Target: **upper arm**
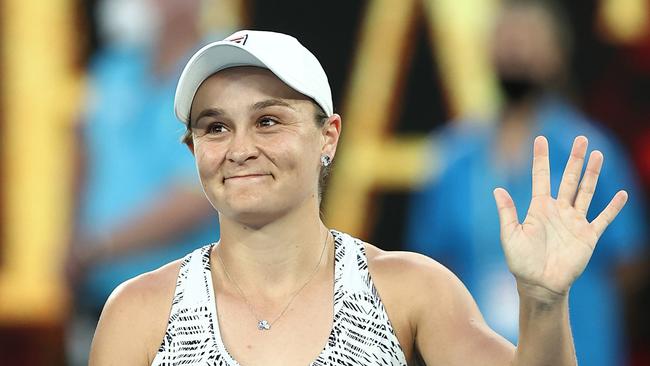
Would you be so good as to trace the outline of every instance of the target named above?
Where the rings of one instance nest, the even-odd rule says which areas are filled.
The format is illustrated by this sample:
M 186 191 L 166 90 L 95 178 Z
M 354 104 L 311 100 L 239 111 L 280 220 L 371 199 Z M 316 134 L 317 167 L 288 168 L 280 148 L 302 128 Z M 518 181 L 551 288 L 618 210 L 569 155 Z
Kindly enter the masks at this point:
M 180 263 L 176 261 L 152 272 L 144 274 L 123 283 L 114 290 L 107 301 L 100 317 L 91 346 L 89 364 L 91 366 L 134 365 L 149 365 L 153 359 L 163 338 L 171 306 L 176 278 Z
M 138 299 L 137 286 L 133 282 L 127 281 L 115 289 L 107 301 L 101 314 L 92 343 L 89 362 L 89 366 L 130 365 L 147 365 L 147 354 L 144 341 L 146 323 L 141 319 L 142 313 L 138 306 Z
M 500 366 L 509 365 L 514 357 L 514 346 L 487 326 L 471 295 L 456 276 L 443 266 L 432 259 L 421 254 L 406 252 L 385 252 L 367 243 L 366 248 L 369 270 L 393 325 L 397 325 L 398 337 L 408 358 L 412 353 L 412 347 L 415 346 L 427 365 L 481 365 Z
M 413 312 L 415 327 L 415 345 L 428 365 L 508 365 L 514 357 L 514 346 L 491 329 L 485 322 L 473 298 L 459 279 L 443 266 L 426 257 L 414 258 L 416 271 L 414 282 L 418 284 L 414 289 L 418 295 Z

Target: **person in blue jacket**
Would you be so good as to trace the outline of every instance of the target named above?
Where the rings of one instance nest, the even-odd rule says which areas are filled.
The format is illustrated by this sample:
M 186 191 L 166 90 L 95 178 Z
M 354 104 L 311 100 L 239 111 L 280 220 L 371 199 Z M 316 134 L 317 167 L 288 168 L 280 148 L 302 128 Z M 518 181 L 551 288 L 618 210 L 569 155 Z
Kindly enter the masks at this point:
M 77 146 L 77 162 L 76 212 L 70 249 L 66 263 L 66 270 L 73 297 L 73 305 L 68 336 L 69 365 L 87 364 L 87 352 L 92 334 L 103 305 L 112 291 L 123 281 L 183 256 L 194 248 L 219 239 L 217 216 L 201 191 L 191 152 L 179 143 L 182 132 L 173 122 L 175 118 L 171 105 L 174 97 L 175 85 L 184 64 L 201 40 L 198 24 L 200 1 L 105 0 L 99 4 L 100 26 L 103 44 L 91 60 L 88 72 L 88 96 L 79 126 Z
M 570 53 L 567 28 L 556 10 L 541 2 L 509 3 L 497 19 L 492 46 L 494 64 L 504 97 L 504 104 L 492 121 L 467 120 L 453 123 L 438 132 L 432 150 L 444 164 L 438 174 L 412 195 L 407 222 L 407 248 L 436 258 L 455 272 L 474 295 L 489 325 L 513 342 L 518 339 L 518 299 L 514 279 L 508 270 L 499 241 L 499 226 L 493 202 L 488 198 L 494 186 L 508 187 L 520 215 L 526 212 L 525 198 L 531 195 L 530 177 L 531 162 L 522 158 L 536 135 L 544 135 L 549 139 L 552 187 L 558 187 L 566 157 L 576 136 L 583 135 L 589 138 L 591 148 L 601 150 L 605 157 L 601 179 L 588 215 L 589 220 L 602 210 L 616 190 L 622 187 L 634 198 L 604 234 L 586 270 L 571 290 L 570 317 L 579 363 L 587 365 L 621 365 L 624 361 L 623 315 L 614 272 L 639 254 L 645 239 L 642 201 L 633 169 L 623 150 L 610 135 L 574 108 L 558 90 L 564 79 Z

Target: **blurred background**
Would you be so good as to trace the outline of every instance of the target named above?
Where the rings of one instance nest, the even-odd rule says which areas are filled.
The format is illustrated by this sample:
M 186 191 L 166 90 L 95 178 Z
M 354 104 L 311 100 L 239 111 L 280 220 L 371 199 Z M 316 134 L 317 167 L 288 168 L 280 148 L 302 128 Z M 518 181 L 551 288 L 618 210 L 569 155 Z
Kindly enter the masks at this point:
M 584 365 L 650 365 L 650 260 L 646 217 L 650 202 L 650 0 L 601 0 L 561 2 L 538 0 L 368 0 L 364 1 L 234 0 L 0 0 L 0 365 L 84 365 L 100 309 L 113 288 L 123 280 L 157 267 L 219 237 L 218 220 L 201 193 L 190 152 L 179 143 L 183 126 L 174 119 L 172 106 L 175 83 L 186 60 L 201 45 L 243 28 L 280 31 L 296 36 L 323 64 L 332 85 L 335 111 L 343 116 L 343 137 L 323 202 L 326 224 L 390 250 L 415 250 L 434 257 L 457 273 L 475 297 L 490 326 L 516 343 L 517 301 L 513 278 L 508 274 L 499 244 L 498 219 L 491 192 L 494 187 L 505 186 L 512 194 L 523 217 L 530 194 L 530 152 L 534 135 L 548 136 L 555 190 L 574 137 L 584 133 L 590 140 L 590 148 L 605 152 L 605 165 L 589 217 L 601 209 L 618 188 L 629 190 L 631 202 L 602 238 L 586 272 L 571 289 L 571 316 L 579 362 Z

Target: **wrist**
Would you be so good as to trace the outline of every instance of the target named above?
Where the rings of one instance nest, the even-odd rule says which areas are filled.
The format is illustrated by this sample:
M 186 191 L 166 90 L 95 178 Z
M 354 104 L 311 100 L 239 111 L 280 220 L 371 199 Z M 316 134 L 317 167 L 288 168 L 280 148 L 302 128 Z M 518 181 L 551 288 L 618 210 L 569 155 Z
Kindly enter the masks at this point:
M 521 280 L 517 280 L 517 288 L 520 300 L 523 303 L 529 303 L 547 307 L 565 303 L 568 299 L 569 294 L 569 290 L 562 292 L 555 291 L 536 284 L 531 284 Z

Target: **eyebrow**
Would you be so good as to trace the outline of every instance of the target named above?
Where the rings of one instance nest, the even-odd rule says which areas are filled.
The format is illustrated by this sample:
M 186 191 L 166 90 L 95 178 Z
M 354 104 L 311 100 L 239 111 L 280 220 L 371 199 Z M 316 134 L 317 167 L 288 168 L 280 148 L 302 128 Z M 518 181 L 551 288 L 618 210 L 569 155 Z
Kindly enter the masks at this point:
M 273 106 L 280 106 L 287 107 L 293 110 L 295 110 L 295 108 L 288 103 L 282 100 L 278 99 L 268 99 L 255 103 L 252 107 L 253 110 L 258 110 Z
M 194 122 L 197 123 L 201 118 L 206 117 L 217 117 L 221 116 L 225 114 L 225 110 L 218 108 L 209 108 L 202 110 L 197 117 Z
M 252 105 L 251 110 L 260 110 L 268 107 L 275 106 L 281 106 L 289 108 L 295 111 L 295 108 L 288 103 L 282 100 L 278 99 L 268 99 L 256 103 Z M 201 118 L 208 117 L 219 117 L 225 115 L 226 113 L 223 109 L 214 107 L 202 110 L 198 115 L 194 122 L 197 123 Z

